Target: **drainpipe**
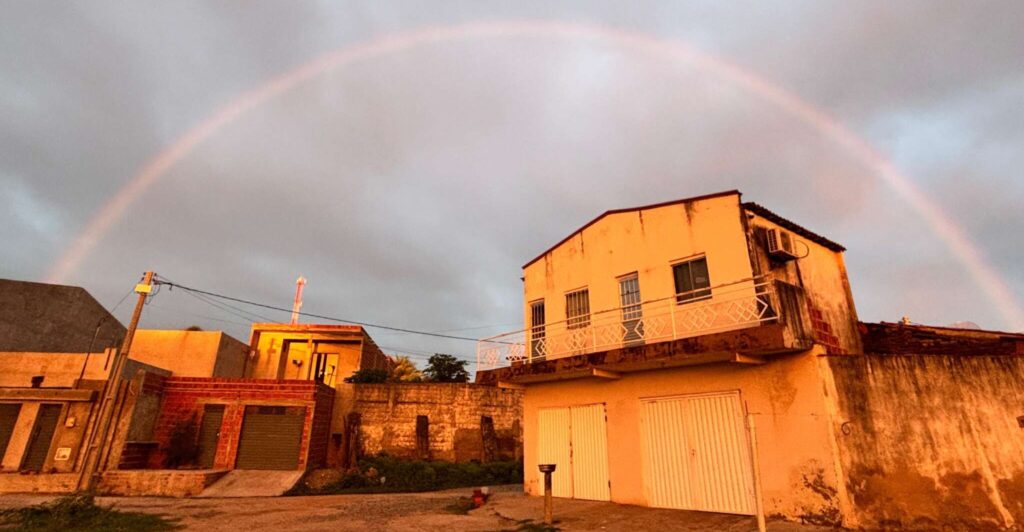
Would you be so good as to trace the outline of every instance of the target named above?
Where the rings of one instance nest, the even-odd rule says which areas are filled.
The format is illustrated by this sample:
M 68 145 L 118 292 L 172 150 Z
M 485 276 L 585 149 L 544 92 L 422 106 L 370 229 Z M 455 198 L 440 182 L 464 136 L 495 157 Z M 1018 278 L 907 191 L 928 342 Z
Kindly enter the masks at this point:
M 92 347 L 93 347 L 99 331 L 101 327 L 106 320 L 106 316 L 100 318 L 94 331 L 94 334 L 90 342 L 86 355 L 80 374 L 78 381 L 75 387 L 77 388 L 80 381 L 84 378 L 84 374 L 91 354 Z
M 746 417 L 750 443 L 750 450 L 752 461 L 752 466 L 754 479 L 755 501 L 757 523 L 759 532 L 766 532 L 766 523 L 764 511 L 763 495 L 761 483 L 761 479 L 757 449 L 756 431 L 753 414 L 748 413 Z

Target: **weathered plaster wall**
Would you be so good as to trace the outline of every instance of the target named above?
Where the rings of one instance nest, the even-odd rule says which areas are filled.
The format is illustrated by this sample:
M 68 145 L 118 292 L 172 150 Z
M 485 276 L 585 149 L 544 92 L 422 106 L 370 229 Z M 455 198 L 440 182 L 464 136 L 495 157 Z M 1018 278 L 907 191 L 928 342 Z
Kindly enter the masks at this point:
M 112 364 L 114 348 L 103 352 L 87 354 L 83 353 L 17 352 L 0 353 L 0 387 L 31 387 L 33 376 L 44 376 L 41 386 L 47 388 L 56 387 L 71 388 L 79 378 L 105 380 L 109 372 L 109 365 Z
M 1011 524 L 1024 525 L 1024 417 L 1024 356 L 892 355 L 867 355 L 850 357 L 840 356 L 821 359 L 836 412 L 834 428 L 846 481 L 859 525 L 871 527 L 925 527 L 949 526 L 965 529 L 985 529 Z M 908 346 L 908 341 L 895 340 L 896 344 Z
M 642 398 L 648 398 L 739 390 L 743 402 L 755 418 L 761 476 L 766 512 L 793 519 L 822 522 L 839 520 L 840 507 L 837 490 L 837 479 L 829 437 L 828 415 L 817 375 L 817 350 L 781 357 L 759 366 L 720 364 L 622 374 L 620 380 L 583 379 L 528 385 L 524 399 L 524 446 L 525 488 L 529 494 L 543 494 L 543 478 L 538 472 L 539 435 L 538 412 L 540 408 L 606 403 L 611 501 L 627 504 L 648 505 L 644 487 L 643 446 L 641 439 Z
M 858 320 L 842 252 L 833 250 L 799 234 L 794 233 L 799 259 L 782 262 L 772 260 L 767 253 L 766 229 L 789 230 L 770 220 L 751 213 L 747 223 L 750 233 L 750 241 L 756 274 L 766 276 L 801 288 L 806 299 L 807 311 L 805 318 L 806 328 L 815 342 L 826 347 L 829 353 L 861 353 Z
M 138 330 L 132 344 L 130 358 L 156 367 L 170 370 L 174 376 L 189 377 L 213 377 L 236 378 L 242 377 L 242 369 L 248 349 L 247 345 L 219 331 L 157 330 Z
M 417 416 L 427 416 L 429 425 L 429 458 L 450 461 L 484 460 L 484 440 L 481 428 L 481 416 L 491 416 L 496 434 L 498 454 L 507 459 L 521 457 L 522 391 L 470 384 L 426 383 L 396 383 L 392 384 L 349 384 L 352 390 L 352 409 L 361 416 L 360 434 L 363 453 L 369 455 L 385 452 L 392 456 L 417 458 Z
M 247 377 L 255 378 L 304 380 L 312 378 L 313 363 L 311 349 L 332 354 L 329 364 L 335 367 L 328 384 L 334 388 L 358 369 L 387 369 L 389 363 L 386 357 L 361 326 L 303 324 L 293 325 L 271 324 L 254 324 L 250 347 L 250 352 L 245 371 Z
M 706 256 L 711 286 L 716 286 L 751 278 L 751 268 L 741 216 L 738 192 L 690 202 L 608 214 L 578 232 L 524 268 L 524 324 L 530 324 L 530 302 L 544 299 L 549 335 L 557 334 L 556 327 L 549 324 L 566 320 L 565 293 L 585 287 L 589 289 L 590 309 L 593 313 L 620 307 L 618 277 L 637 272 L 642 301 L 661 300 L 675 295 L 672 263 L 688 258 Z M 644 315 L 665 314 L 668 308 L 663 300 L 660 305 L 643 305 Z

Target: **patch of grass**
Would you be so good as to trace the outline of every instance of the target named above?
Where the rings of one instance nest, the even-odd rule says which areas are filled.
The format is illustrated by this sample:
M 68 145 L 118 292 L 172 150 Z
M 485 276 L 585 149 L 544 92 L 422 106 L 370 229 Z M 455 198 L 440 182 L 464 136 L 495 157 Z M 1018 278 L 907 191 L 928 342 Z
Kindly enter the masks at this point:
M 316 490 L 309 487 L 302 480 L 287 494 L 298 495 L 361 493 L 420 492 L 465 487 L 491 486 L 506 484 L 518 484 L 523 482 L 523 464 L 519 461 L 480 463 L 455 463 L 435 461 L 405 460 L 387 456 L 379 456 L 362 460 L 339 481 Z
M 113 532 L 130 531 L 151 532 L 173 530 L 179 528 L 177 524 L 156 515 L 131 512 L 124 512 L 96 505 L 92 495 L 76 494 L 62 497 L 51 502 L 25 507 L 0 511 L 0 530 L 20 530 L 44 532 Z

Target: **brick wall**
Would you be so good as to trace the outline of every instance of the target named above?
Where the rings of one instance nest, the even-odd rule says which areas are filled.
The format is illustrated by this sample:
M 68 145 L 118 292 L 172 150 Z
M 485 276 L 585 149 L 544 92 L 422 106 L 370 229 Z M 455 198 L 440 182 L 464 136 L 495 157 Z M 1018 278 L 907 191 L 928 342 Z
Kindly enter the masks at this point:
M 865 352 L 873 354 L 893 355 L 906 354 L 929 355 L 939 354 L 946 355 L 1024 355 L 1024 334 L 925 326 L 909 324 L 882 323 L 860 323 L 860 330 Z
M 198 427 L 205 404 L 224 404 L 225 408 L 214 463 L 214 469 L 232 469 L 236 461 L 238 444 L 246 406 L 261 405 L 306 406 L 306 416 L 301 443 L 300 468 L 323 464 L 326 451 L 326 443 L 334 398 L 332 389 L 312 381 L 284 380 L 169 377 L 163 383 L 163 401 L 153 434 L 159 448 L 150 455 L 149 468 L 163 468 L 166 464 L 167 448 L 174 426 L 193 419 Z
M 417 446 L 417 418 L 422 415 L 427 417 L 426 454 L 431 459 L 460 462 L 501 458 L 512 459 L 521 457 L 522 451 L 521 419 L 522 415 L 522 391 L 470 384 L 426 383 L 394 383 L 390 384 L 349 384 L 354 390 L 353 411 L 360 415 L 359 436 L 362 455 L 372 455 L 384 452 L 393 456 L 413 458 L 423 457 L 423 445 Z M 493 433 L 482 428 L 482 416 L 487 416 L 493 421 Z

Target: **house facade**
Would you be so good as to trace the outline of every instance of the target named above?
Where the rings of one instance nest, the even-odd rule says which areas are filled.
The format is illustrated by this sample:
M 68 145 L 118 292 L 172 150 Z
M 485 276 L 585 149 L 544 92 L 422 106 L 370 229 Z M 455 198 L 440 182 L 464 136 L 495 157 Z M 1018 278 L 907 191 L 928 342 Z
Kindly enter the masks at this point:
M 1005 434 L 979 426 L 945 425 L 899 429 L 893 404 L 857 404 L 876 396 L 893 402 L 893 381 L 905 390 L 916 376 L 906 364 L 941 373 L 933 353 L 909 355 L 913 359 L 894 365 L 891 353 L 875 352 L 895 330 L 864 336 L 872 328 L 859 322 L 846 272 L 842 246 L 730 191 L 602 214 L 523 266 L 524 329 L 479 340 L 477 382 L 523 390 L 524 489 L 535 496 L 544 493 L 539 464 L 555 464 L 553 495 L 658 507 L 753 515 L 776 515 L 813 524 L 884 526 L 974 522 L 984 526 L 1013 524 L 1024 512 L 1004 503 L 1024 467 L 1024 443 L 1005 444 Z M 985 362 L 986 372 L 965 378 L 931 377 L 948 387 L 920 397 L 949 393 L 977 397 L 976 389 L 990 389 L 982 403 L 996 402 L 999 394 L 1019 395 L 1006 378 L 1018 362 L 1017 347 L 994 349 L 995 342 L 965 353 L 966 341 L 940 343 L 943 356 L 980 365 L 983 352 L 1005 358 Z M 973 478 L 980 497 L 953 516 L 951 505 L 933 507 L 907 500 L 894 507 L 896 488 L 916 477 L 952 502 L 960 476 Z M 935 462 L 936 453 L 951 457 L 971 453 L 971 436 L 998 450 L 989 466 L 976 460 Z M 896 458 L 879 443 L 910 435 L 923 454 Z M 963 406 L 932 404 L 940 420 L 971 413 Z M 934 439 L 959 443 L 942 451 Z M 999 422 L 1009 428 L 1015 420 L 1008 416 Z M 864 351 L 865 337 L 870 339 L 873 352 Z

